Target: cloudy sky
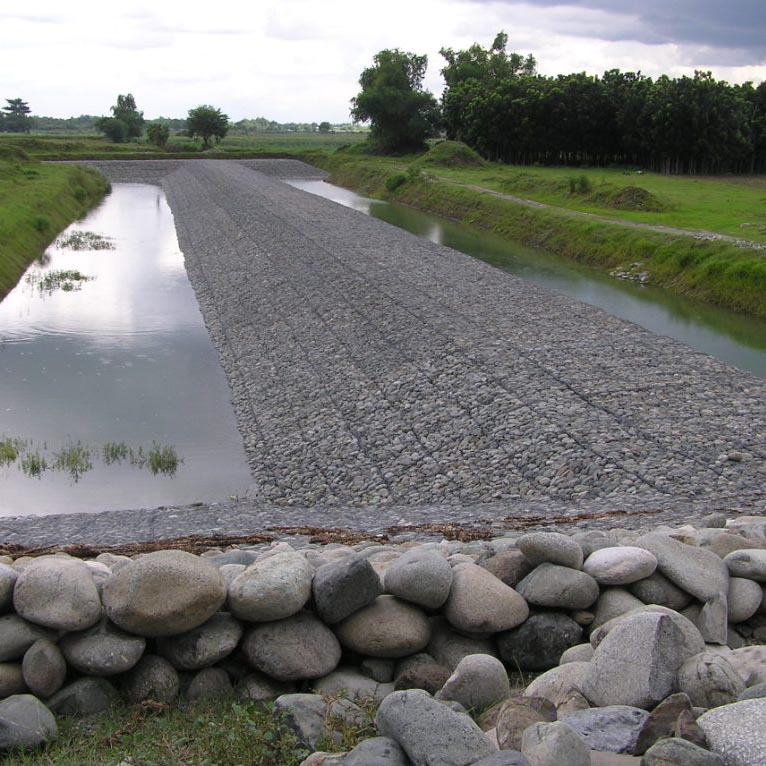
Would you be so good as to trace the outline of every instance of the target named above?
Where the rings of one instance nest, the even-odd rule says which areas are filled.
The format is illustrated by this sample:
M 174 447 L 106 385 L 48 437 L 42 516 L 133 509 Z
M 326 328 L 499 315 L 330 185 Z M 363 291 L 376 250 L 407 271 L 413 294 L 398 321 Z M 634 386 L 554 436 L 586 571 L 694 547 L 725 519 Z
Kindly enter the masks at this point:
M 395 47 L 429 56 L 428 87 L 438 95 L 442 91 L 440 47 L 464 48 L 476 41 L 488 46 L 500 29 L 509 33 L 509 49 L 535 55 L 542 74 L 581 71 L 598 74 L 612 67 L 649 74 L 692 74 L 695 69 L 712 70 L 715 76 L 734 82 L 766 80 L 766 2 L 759 0 L 499 0 L 263 0 L 239 4 L 128 0 L 113 4 L 102 0 L 38 0 L 27 5 L 14 0 L 0 0 L 0 99 L 20 97 L 28 101 L 34 114 L 54 116 L 107 113 L 119 93 L 132 92 L 146 117 L 181 116 L 200 103 L 212 103 L 234 119 L 263 116 L 280 121 L 348 121 L 349 99 L 358 91 L 357 78 L 378 50 Z

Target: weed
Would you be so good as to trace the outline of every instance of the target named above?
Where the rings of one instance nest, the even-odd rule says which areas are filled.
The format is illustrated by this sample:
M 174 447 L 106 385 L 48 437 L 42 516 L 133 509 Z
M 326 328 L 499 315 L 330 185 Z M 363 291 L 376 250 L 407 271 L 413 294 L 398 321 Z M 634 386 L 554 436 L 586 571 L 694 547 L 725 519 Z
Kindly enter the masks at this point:
M 32 478 L 40 478 L 43 472 L 47 470 L 49 466 L 44 456 L 36 449 L 35 450 L 24 454 L 20 462 L 20 468 L 26 475 Z
M 103 460 L 106 465 L 111 465 L 115 463 L 119 464 L 124 460 L 128 460 L 130 451 L 127 444 L 124 442 L 108 442 L 103 446 L 102 451 Z
M 31 285 L 37 287 L 40 293 L 46 293 L 50 295 L 57 290 L 69 292 L 81 289 L 82 283 L 93 279 L 94 278 L 83 274 L 78 270 L 55 270 L 41 273 L 39 272 L 28 274 L 26 278 L 26 282 Z
M 93 468 L 90 449 L 79 441 L 76 444 L 65 447 L 54 454 L 54 469 L 67 472 L 76 483 L 82 476 Z
M 24 448 L 25 444 L 22 440 L 5 437 L 0 440 L 0 465 L 9 465 L 13 463 L 18 459 L 19 455 Z
M 59 238 L 56 242 L 56 246 L 62 249 L 68 249 L 77 251 L 88 250 L 109 250 L 114 249 L 114 245 L 111 239 L 100 234 L 90 231 L 73 231 L 66 235 Z
M 175 448 L 171 446 L 162 446 L 153 442 L 152 448 L 148 453 L 148 465 L 153 475 L 160 473 L 173 477 L 177 471 L 179 464 L 183 462 L 177 455 Z

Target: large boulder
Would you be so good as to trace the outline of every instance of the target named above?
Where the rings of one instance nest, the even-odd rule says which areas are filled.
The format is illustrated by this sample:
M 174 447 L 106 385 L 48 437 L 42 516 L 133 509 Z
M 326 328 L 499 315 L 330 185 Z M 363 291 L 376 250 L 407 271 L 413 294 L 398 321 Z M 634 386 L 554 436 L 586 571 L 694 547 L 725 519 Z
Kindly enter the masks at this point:
M 371 700 L 378 703 L 389 693 L 394 691 L 394 683 L 380 683 L 360 673 L 357 669 L 348 667 L 340 667 L 315 682 L 312 686 L 312 690 L 327 697 L 343 697 L 354 701 L 365 700 Z
M 333 624 L 341 621 L 360 609 L 372 603 L 381 593 L 383 589 L 379 577 L 367 558 L 355 553 L 337 561 L 325 564 L 317 569 L 312 584 L 312 591 L 317 612 L 325 624 Z
M 9 697 L 0 703 L 0 751 L 16 749 L 30 749 L 39 747 L 53 740 L 57 735 L 57 727 L 54 716 L 48 708 L 34 696 L 26 693 Z
M 344 756 L 342 762 L 343 766 L 411 766 L 405 753 L 396 741 L 388 737 L 375 737 L 363 741 Z
M 674 737 L 660 740 L 648 750 L 641 761 L 642 766 L 724 766 L 724 762 L 720 756 L 684 739 Z M 727 761 L 725 766 L 735 766 L 734 762 Z M 749 761 L 747 763 L 753 766 L 757 762 Z
M 165 659 L 156 655 L 144 655 L 139 662 L 122 678 L 122 694 L 130 704 L 137 704 L 148 700 L 166 704 L 172 703 L 178 696 L 180 688 L 180 678 L 174 667 Z
M 568 716 L 563 720 L 581 736 L 591 750 L 630 754 L 633 753 L 639 735 L 649 716 L 645 710 L 629 706 L 615 705 L 581 711 Z
M 495 752 L 494 746 L 469 716 L 454 711 L 431 697 L 426 692 L 418 690 L 398 691 L 387 696 L 378 710 L 375 721 L 379 733 L 395 740 L 403 749 L 414 766 L 468 766 Z
M 466 563 L 457 566 L 453 572 L 453 578 L 448 597 L 443 610 L 444 615 L 451 625 L 461 631 L 472 633 L 494 633 L 511 629 L 522 623 L 529 615 L 528 605 L 518 592 L 505 584 L 489 572 L 475 564 Z
M 564 651 L 579 643 L 582 637 L 582 627 L 565 614 L 552 612 L 531 615 L 524 623 L 510 631 L 497 635 L 497 644 L 501 659 L 512 667 L 517 667 L 522 670 L 547 670 L 557 665 Z
M 766 739 L 763 734 L 766 723 L 766 698 L 738 702 L 713 709 L 701 715 L 697 722 L 704 732 L 711 750 L 723 757 L 727 766 L 759 766 L 766 763 Z
M 583 739 L 569 726 L 565 722 L 557 721 L 550 723 L 537 723 L 526 729 L 523 735 L 521 751 L 528 760 L 531 766 L 591 766 L 590 749 Z
M 693 705 L 698 707 L 709 708 L 717 707 L 735 702 L 745 688 L 745 683 L 725 656 L 719 653 L 704 652 L 687 659 L 678 669 L 678 690 L 688 695 Z
M 115 687 L 105 678 L 85 677 L 76 680 L 61 689 L 47 700 L 47 705 L 52 712 L 58 715 L 69 716 L 89 716 L 104 712 L 118 705 L 120 701 L 120 697 Z
M 553 705 L 538 704 L 542 698 L 514 697 L 501 704 L 497 711 L 495 725 L 498 742 L 501 750 L 511 750 L 520 751 L 524 731 L 530 726 L 537 723 L 552 722 L 556 720 L 556 713 Z
M 600 585 L 607 586 L 627 585 L 646 578 L 653 574 L 657 566 L 657 559 L 651 552 L 634 546 L 622 546 L 601 549 L 592 553 L 583 564 L 583 570 L 594 578 Z
M 13 597 L 15 610 L 22 618 L 38 625 L 56 630 L 77 631 L 91 627 L 101 618 L 102 610 L 98 589 L 90 572 L 85 564 L 79 560 L 55 557 L 47 557 L 36 560 L 25 568 L 16 580 Z
M 425 614 L 418 608 L 389 595 L 380 596 L 371 604 L 356 612 L 334 627 L 341 643 L 346 647 L 366 656 L 388 658 L 397 658 L 417 653 L 427 646 L 431 637 L 431 626 Z
M 177 670 L 198 670 L 215 664 L 229 655 L 235 650 L 243 634 L 243 627 L 230 613 L 218 612 L 204 623 L 183 634 L 157 639 L 157 653 L 167 659 Z
M 551 563 L 574 569 L 580 569 L 583 564 L 583 550 L 579 543 L 573 538 L 562 533 L 548 532 L 531 532 L 520 537 L 517 542 L 518 547 L 527 559 L 535 566 L 544 563 Z
M 681 693 L 674 693 L 658 704 L 651 712 L 642 727 L 635 744 L 633 752 L 638 755 L 643 754 L 656 742 L 663 738 L 672 737 L 679 717 L 683 712 L 691 712 L 692 705 L 688 695 Z
M 518 584 L 517 590 L 526 601 L 537 606 L 570 610 L 586 609 L 596 602 L 600 592 L 598 583 L 587 573 L 555 564 L 543 563 L 537 567 Z
M 437 609 L 444 604 L 449 594 L 454 572 L 445 558 L 436 551 L 418 547 L 410 550 L 394 561 L 386 571 L 384 582 L 386 592 L 404 600 L 429 609 Z
M 20 663 L 0 663 L 0 699 L 10 696 L 24 693 L 28 691 L 23 675 L 22 666 Z
M 336 668 L 341 658 L 341 647 L 332 631 L 313 614 L 304 611 L 282 620 L 254 625 L 246 634 L 242 644 L 242 650 L 249 663 L 256 669 L 279 681 L 292 681 L 321 678 Z
M 22 672 L 24 680 L 29 690 L 38 697 L 45 698 L 50 697 L 63 686 L 67 672 L 65 659 L 59 647 L 49 639 L 39 639 L 25 652 L 22 664 Z
M 94 676 L 108 676 L 126 672 L 137 663 L 145 650 L 146 642 L 144 638 L 123 632 L 104 618 L 96 625 L 84 631 L 67 634 L 61 641 L 59 646 L 67 662 L 76 670 L 84 674 Z
M 6 662 L 21 659 L 29 648 L 37 641 L 44 638 L 51 640 L 57 637 L 56 631 L 47 629 L 27 621 L 15 614 L 11 614 L 0 617 L 0 662 Z
M 106 613 L 113 622 L 128 632 L 147 637 L 161 637 L 186 632 L 205 622 L 219 610 L 226 598 L 225 583 L 217 568 L 203 558 L 182 551 L 166 550 L 147 554 L 115 573 L 104 586 L 103 599 Z
M 752 549 L 750 550 L 737 550 L 730 553 L 724 558 L 724 563 L 727 567 L 731 576 L 745 578 L 759 582 L 766 583 L 766 550 L 762 549 Z
M 762 586 L 750 579 L 735 577 L 730 577 L 728 596 L 728 620 L 732 623 L 739 623 L 749 619 L 757 613 L 763 601 L 763 591 Z
M 465 657 L 457 666 L 438 694 L 438 699 L 456 701 L 468 709 L 483 709 L 510 697 L 510 686 L 508 676 L 503 663 L 489 655 L 477 654 Z
M 456 631 L 441 617 L 431 618 L 432 636 L 427 649 L 432 658 L 442 665 L 454 670 L 464 657 L 473 654 L 488 654 L 496 657 L 494 642 L 488 638 L 482 638 L 474 636 L 466 636 Z
M 304 607 L 311 595 L 311 586 L 314 573 L 311 566 L 302 554 L 295 552 L 285 552 L 276 554 L 257 561 L 246 568 L 231 584 L 228 595 L 228 604 L 233 615 L 239 619 L 254 622 L 279 620 L 294 615 Z
M 371 723 L 368 715 L 356 704 L 346 699 L 328 700 L 317 694 L 287 694 L 276 698 L 274 705 L 274 710 L 293 732 L 300 743 L 313 749 L 321 739 L 331 739 L 337 741 L 341 738 L 339 733 L 331 728 L 330 723 L 336 721 L 360 729 L 368 727 Z
M 529 684 L 524 692 L 524 697 L 541 697 L 550 701 L 556 708 L 559 718 L 591 707 L 584 694 L 583 690 L 590 668 L 590 662 L 571 662 L 546 671 Z
M 295 690 L 295 685 L 288 682 L 279 682 L 257 671 L 247 675 L 239 681 L 235 687 L 235 693 L 238 698 L 250 701 L 271 701 L 282 695 L 293 693 Z
M 655 571 L 651 576 L 630 585 L 628 590 L 645 604 L 650 605 L 660 605 L 678 611 L 689 605 L 693 597 L 684 590 L 673 583 L 659 572 Z

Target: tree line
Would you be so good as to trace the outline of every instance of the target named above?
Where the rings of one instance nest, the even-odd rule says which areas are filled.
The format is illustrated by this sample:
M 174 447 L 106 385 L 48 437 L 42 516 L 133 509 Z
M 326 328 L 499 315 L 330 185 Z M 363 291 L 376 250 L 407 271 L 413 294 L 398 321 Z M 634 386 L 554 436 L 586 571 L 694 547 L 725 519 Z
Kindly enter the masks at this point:
M 487 50 L 476 43 L 465 50 L 441 49 L 446 64 L 441 71 L 446 84 L 440 103 L 421 87 L 427 58 L 400 51 L 381 51 L 360 78 L 361 91 L 352 101 L 352 117 L 371 121 L 373 138 L 387 151 L 406 151 L 440 130 L 447 138 L 465 142 L 486 158 L 516 164 L 581 165 L 634 165 L 665 173 L 766 173 L 766 83 L 734 85 L 714 79 L 710 72 L 697 72 L 692 76 L 651 78 L 638 73 L 610 70 L 599 76 L 578 73 L 554 76 L 539 75 L 534 57 L 506 51 L 508 36 L 501 32 Z

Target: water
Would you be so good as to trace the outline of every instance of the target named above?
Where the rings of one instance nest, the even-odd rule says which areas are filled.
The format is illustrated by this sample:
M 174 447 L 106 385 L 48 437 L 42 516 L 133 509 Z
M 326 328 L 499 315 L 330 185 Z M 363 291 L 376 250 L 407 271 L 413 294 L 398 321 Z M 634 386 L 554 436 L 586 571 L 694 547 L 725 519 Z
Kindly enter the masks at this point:
M 20 458 L 9 465 L 0 464 L 0 516 L 37 514 L 145 507 L 217 500 L 243 492 L 251 480 L 230 403 L 228 386 L 186 275 L 171 212 L 160 189 L 151 185 L 118 184 L 100 207 L 66 231 L 90 231 L 111 237 L 114 249 L 77 251 L 53 246 L 0 304 L 0 444 L 4 437 L 23 440 L 27 453 L 38 451 L 50 465 L 37 479 L 20 470 Z M 79 443 L 89 450 L 92 468 L 77 479 L 65 470 L 52 470 L 56 452 Z M 175 472 L 153 474 L 148 464 L 140 468 L 139 447 L 145 458 L 153 446 L 173 448 L 182 461 Z M 71 283 L 80 290 L 41 289 L 40 281 L 62 270 L 77 270 L 92 279 Z M 134 466 L 128 458 L 107 466 L 101 452 L 107 442 L 121 442 L 134 453 Z
M 327 198 L 390 223 L 418 235 L 481 259 L 542 286 L 604 309 L 610 313 L 638 324 L 657 334 L 669 336 L 687 345 L 761 377 L 766 377 L 766 322 L 669 293 L 661 289 L 622 281 L 543 251 L 524 247 L 484 232 L 403 206 L 367 199 L 345 189 L 320 181 L 289 181 L 295 187 Z

